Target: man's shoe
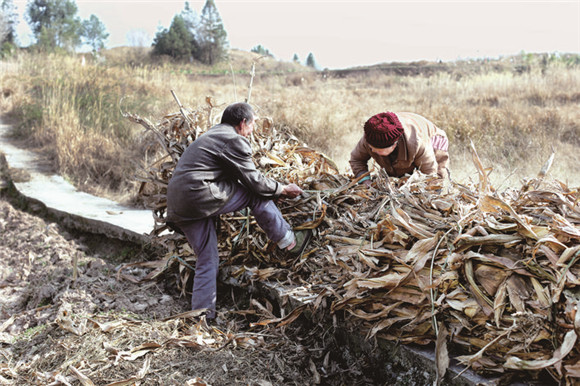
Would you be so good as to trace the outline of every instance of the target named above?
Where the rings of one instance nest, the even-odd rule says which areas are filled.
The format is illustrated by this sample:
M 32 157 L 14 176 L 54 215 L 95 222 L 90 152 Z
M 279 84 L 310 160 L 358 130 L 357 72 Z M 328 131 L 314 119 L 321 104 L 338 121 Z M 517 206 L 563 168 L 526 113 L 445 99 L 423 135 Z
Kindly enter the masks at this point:
M 307 246 L 312 237 L 312 233 L 311 230 L 303 230 L 295 232 L 295 236 L 296 242 L 295 246 L 289 250 L 290 255 L 298 256 L 302 254 Z

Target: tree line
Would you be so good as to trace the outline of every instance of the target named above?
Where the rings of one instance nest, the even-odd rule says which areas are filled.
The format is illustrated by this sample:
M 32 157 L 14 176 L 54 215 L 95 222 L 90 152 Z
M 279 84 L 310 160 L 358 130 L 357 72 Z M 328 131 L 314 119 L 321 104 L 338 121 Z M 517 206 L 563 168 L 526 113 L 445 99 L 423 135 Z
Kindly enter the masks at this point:
M 229 46 L 226 30 L 214 0 L 207 0 L 200 14 L 191 8 L 187 0 L 182 11 L 174 17 L 169 27 L 159 30 L 153 39 L 151 55 L 156 57 L 167 56 L 180 61 L 197 61 L 210 65 L 226 59 Z M 90 47 L 95 54 L 105 47 L 105 42 L 109 36 L 105 26 L 97 16 L 92 15 L 84 21 L 77 15 L 78 9 L 74 0 L 31 0 L 27 3 L 24 18 L 32 30 L 34 42 L 29 49 L 45 52 L 74 52 L 83 45 Z M 18 16 L 13 0 L 2 0 L 0 7 L 0 57 L 11 55 L 18 47 L 16 31 Z M 266 56 L 274 56 L 270 51 L 261 45 L 256 45 L 251 51 Z M 312 53 L 307 56 L 306 65 L 316 69 L 317 65 Z M 300 62 L 296 53 L 292 61 Z
M 159 31 L 154 38 L 152 54 L 156 56 L 167 55 L 178 60 L 196 60 L 211 65 L 226 58 L 229 47 L 227 36 L 221 17 L 213 0 L 207 0 L 199 16 L 186 1 L 184 11 L 174 17 L 169 28 Z
M 84 44 L 90 46 L 94 52 L 104 48 L 104 43 L 109 36 L 104 25 L 94 14 L 84 21 L 77 15 L 78 11 L 76 3 L 70 0 L 32 0 L 27 3 L 24 17 L 31 29 L 35 42 L 30 48 L 44 52 L 50 52 L 59 51 L 72 52 Z M 16 28 L 18 24 L 18 16 L 13 0 L 3 0 L 0 6 L 0 56 L 10 55 L 17 47 L 16 34 Z

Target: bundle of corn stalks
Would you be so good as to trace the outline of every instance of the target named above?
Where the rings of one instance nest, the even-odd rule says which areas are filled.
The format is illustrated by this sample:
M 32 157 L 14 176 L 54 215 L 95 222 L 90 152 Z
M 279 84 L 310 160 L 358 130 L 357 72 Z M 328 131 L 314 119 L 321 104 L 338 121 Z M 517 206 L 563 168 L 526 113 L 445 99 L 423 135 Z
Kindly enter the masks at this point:
M 439 375 L 443 375 L 449 362 L 446 344 L 451 343 L 460 363 L 479 372 L 547 372 L 556 380 L 572 383 L 580 377 L 580 311 L 580 194 L 562 183 L 545 179 L 551 160 L 536 178 L 526 182 L 521 189 L 496 192 L 487 180 L 487 174 L 473 146 L 471 150 L 479 181 L 465 185 L 456 183 L 445 184 L 440 180 L 418 174 L 403 178 L 388 178 L 379 172 L 371 189 L 358 184 L 356 180 L 340 174 L 332 161 L 322 154 L 304 145 L 288 132 L 276 128 L 266 118 L 254 133 L 255 161 L 266 175 L 279 181 L 298 183 L 306 192 L 299 198 L 278 203 L 283 215 L 297 229 L 314 229 L 316 235 L 302 256 L 290 260 L 269 241 L 247 211 L 221 217 L 219 241 L 224 266 L 240 267 L 233 273 L 251 272 L 255 280 L 274 280 L 307 293 L 306 302 L 312 314 L 339 314 L 365 331 L 367 336 L 422 345 L 435 343 Z M 127 114 L 127 118 L 142 125 L 153 134 L 160 149 L 160 158 L 150 164 L 143 177 L 141 193 L 154 214 L 156 224 L 151 235 L 169 251 L 162 261 L 144 263 L 154 268 L 148 278 L 153 278 L 178 263 L 182 292 L 191 278 L 195 257 L 183 236 L 168 231 L 165 224 L 166 188 L 173 169 L 185 148 L 211 126 L 213 105 L 208 99 L 208 108 L 195 111 L 185 110 L 165 117 L 156 125 L 135 115 Z

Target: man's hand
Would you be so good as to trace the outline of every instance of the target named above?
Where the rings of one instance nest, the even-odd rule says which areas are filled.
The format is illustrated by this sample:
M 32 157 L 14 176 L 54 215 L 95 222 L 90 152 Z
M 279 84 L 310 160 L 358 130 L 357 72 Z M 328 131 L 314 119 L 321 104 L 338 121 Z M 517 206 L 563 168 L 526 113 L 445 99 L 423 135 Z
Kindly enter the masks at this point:
M 281 194 L 281 195 L 286 197 L 293 198 L 297 197 L 301 194 L 303 193 L 302 189 L 292 182 L 291 184 L 285 185 Z

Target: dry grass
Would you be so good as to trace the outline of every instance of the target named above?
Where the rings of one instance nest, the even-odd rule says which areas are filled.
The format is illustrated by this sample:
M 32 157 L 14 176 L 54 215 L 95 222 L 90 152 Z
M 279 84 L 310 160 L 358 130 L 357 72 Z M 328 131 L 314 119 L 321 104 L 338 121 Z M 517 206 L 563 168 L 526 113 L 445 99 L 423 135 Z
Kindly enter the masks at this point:
M 470 140 L 474 142 L 487 164 L 497 169 L 496 176 L 519 169 L 515 177 L 535 175 L 552 150 L 557 150 L 557 166 L 570 171 L 579 162 L 578 153 L 580 126 L 579 94 L 580 74 L 579 69 L 553 68 L 546 75 L 528 74 L 520 76 L 509 73 L 489 73 L 453 80 L 454 75 L 444 73 L 429 77 L 402 77 L 378 74 L 372 78 L 317 80 L 299 88 L 280 88 L 275 90 L 272 109 L 274 117 L 280 122 L 305 131 L 308 143 L 326 152 L 345 168 L 351 148 L 362 132 L 362 125 L 367 118 L 379 111 L 413 111 L 428 117 L 447 131 L 451 141 L 452 172 L 456 175 L 468 175 L 470 168 L 465 169 L 466 150 Z M 566 178 L 568 174 L 560 173 L 557 178 Z M 519 179 L 512 179 L 512 184 Z
M 240 51 L 232 51 L 229 62 L 213 67 L 190 64 L 174 64 L 163 60 L 153 63 L 147 61 L 147 53 L 126 48 L 108 51 L 104 62 L 96 63 L 89 59 L 84 67 L 79 57 L 21 55 L 9 63 L 2 63 L 0 109 L 20 122 L 17 133 L 50 155 L 57 171 L 67 176 L 82 189 L 105 195 L 125 196 L 134 190 L 132 177 L 144 154 L 140 129 L 121 117 L 121 109 L 156 121 L 178 109 L 170 93 L 173 88 L 186 107 L 196 108 L 205 104 L 206 97 L 211 96 L 219 107 L 247 98 L 252 63 L 257 63 L 250 100 L 260 115 L 271 117 L 277 126 L 289 128 L 311 146 L 329 155 L 348 174 L 348 154 L 361 134 L 363 122 L 378 111 L 412 111 L 426 116 L 448 132 L 451 143 L 451 175 L 460 182 L 475 175 L 468 153 L 469 141 L 473 141 L 486 166 L 494 167 L 491 177 L 495 185 L 514 186 L 524 177 L 533 177 L 554 148 L 557 154 L 551 175 L 574 185 L 580 184 L 578 173 L 580 137 L 580 65 L 555 59 L 544 63 L 532 57 L 520 57 L 516 61 L 457 63 L 442 65 L 438 71 L 425 71 L 425 75 L 397 75 L 386 66 L 343 74 L 314 72 L 293 63 L 285 63 Z M 415 65 L 419 72 L 428 65 Z M 521 72 L 522 60 L 527 67 Z

